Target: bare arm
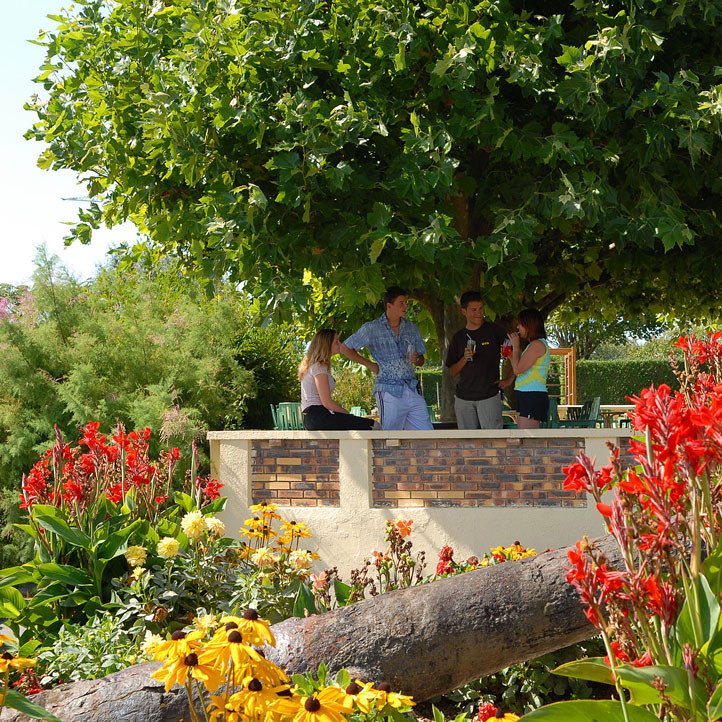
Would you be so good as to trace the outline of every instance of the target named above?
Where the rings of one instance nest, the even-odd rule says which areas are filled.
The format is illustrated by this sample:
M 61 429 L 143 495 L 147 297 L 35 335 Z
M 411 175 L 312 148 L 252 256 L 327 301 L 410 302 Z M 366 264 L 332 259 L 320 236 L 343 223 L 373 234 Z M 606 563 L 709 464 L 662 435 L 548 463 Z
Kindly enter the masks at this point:
M 455 363 L 448 367 L 451 376 L 454 377 L 461 373 L 461 372 L 466 365 L 469 359 L 473 358 L 473 355 L 468 347 L 464 348 L 464 355 Z
M 347 410 L 332 400 L 328 374 L 324 373 L 319 373 L 313 378 L 322 403 L 325 408 L 336 413 L 349 413 Z
M 544 355 L 546 349 L 543 343 L 539 340 L 535 340 L 530 343 L 521 358 L 519 347 L 519 335 L 513 332 L 510 336 L 512 344 L 512 349 L 511 364 L 514 374 L 518 375 L 530 369 L 536 360 Z
M 340 343 L 341 351 L 347 358 L 368 368 L 378 375 L 379 369 L 378 364 L 360 355 L 356 350 L 350 348 L 344 344 Z

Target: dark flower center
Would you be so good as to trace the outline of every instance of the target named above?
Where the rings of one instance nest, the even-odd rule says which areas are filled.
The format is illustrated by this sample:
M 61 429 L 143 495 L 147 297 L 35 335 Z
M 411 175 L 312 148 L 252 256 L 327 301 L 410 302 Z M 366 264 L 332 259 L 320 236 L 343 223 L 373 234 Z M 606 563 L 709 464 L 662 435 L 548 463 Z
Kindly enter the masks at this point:
M 294 526 L 298 523 L 294 520 L 292 520 L 291 522 L 290 520 L 290 525 Z
M 255 620 L 259 619 L 259 615 L 255 609 L 250 608 L 246 610 L 245 610 L 242 616 L 245 619 L 251 620 Z
M 262 507 L 266 507 L 267 505 L 267 503 L 266 502 L 262 502 L 261 505 Z
M 234 630 L 229 633 L 227 638 L 229 642 L 236 643 L 242 643 L 242 637 L 241 633 L 234 629 Z
M 360 693 L 363 689 L 355 682 L 351 682 L 345 690 L 347 694 L 352 695 L 356 695 Z
M 171 639 L 174 641 L 178 641 L 186 638 L 186 633 L 182 631 L 179 630 L 172 633 Z
M 9 660 L 13 659 L 13 655 L 8 652 L 4 652 L 1 656 L 2 659 Z
M 186 666 L 196 666 L 198 663 L 198 657 L 196 653 L 192 652 L 185 657 L 184 662 Z
M 290 689 L 286 689 L 276 692 L 277 696 L 291 697 L 292 695 Z
M 306 701 L 304 705 L 305 709 L 309 712 L 314 712 L 318 711 L 321 707 L 320 702 L 314 697 L 309 697 Z
M 377 690 L 385 692 L 391 692 L 391 685 L 387 682 L 381 682 L 376 686 Z
M 232 621 L 227 623 L 226 622 L 225 629 L 228 631 L 238 628 L 238 624 Z
M 258 679 L 254 678 L 248 683 L 248 691 L 258 692 L 262 690 L 262 683 Z

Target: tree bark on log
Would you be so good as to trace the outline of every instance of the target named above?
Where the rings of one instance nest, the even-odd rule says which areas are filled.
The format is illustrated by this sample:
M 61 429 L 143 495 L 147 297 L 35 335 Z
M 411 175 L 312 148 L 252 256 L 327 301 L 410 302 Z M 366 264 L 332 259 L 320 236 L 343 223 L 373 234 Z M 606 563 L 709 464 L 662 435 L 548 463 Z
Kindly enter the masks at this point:
M 531 659 L 592 636 L 595 630 L 585 617 L 576 591 L 566 582 L 564 568 L 567 564 L 566 548 L 516 562 L 497 565 L 428 584 L 386 594 L 326 614 L 300 619 L 289 619 L 272 627 L 278 646 L 266 649 L 267 657 L 290 673 L 314 672 L 323 661 L 332 673 L 345 667 L 362 681 L 389 681 L 394 689 L 413 696 L 417 703 L 518 662 Z M 65 722 L 176 722 L 189 719 L 183 690 L 177 687 L 165 694 L 163 686 L 148 676 L 158 666 L 144 663 L 99 680 L 79 682 L 37 694 L 34 699 Z M 610 567 L 619 567 L 622 561 L 612 537 L 597 540 L 610 561 Z M 18 722 L 28 719 L 12 710 L 2 710 L 0 722 Z

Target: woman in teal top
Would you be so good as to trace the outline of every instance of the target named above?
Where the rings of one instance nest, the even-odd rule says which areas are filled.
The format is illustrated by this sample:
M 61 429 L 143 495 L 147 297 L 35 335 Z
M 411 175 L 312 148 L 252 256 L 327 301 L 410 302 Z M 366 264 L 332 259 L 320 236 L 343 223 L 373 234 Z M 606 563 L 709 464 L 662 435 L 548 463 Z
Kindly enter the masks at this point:
M 539 311 L 534 309 L 525 309 L 518 316 L 518 333 L 510 333 L 512 348 L 511 365 L 516 376 L 515 387 L 515 395 L 518 414 L 518 428 L 539 428 L 541 422 L 547 421 L 549 404 L 546 382 L 550 354 L 542 317 Z M 520 355 L 520 338 L 526 339 L 529 343 L 524 352 Z

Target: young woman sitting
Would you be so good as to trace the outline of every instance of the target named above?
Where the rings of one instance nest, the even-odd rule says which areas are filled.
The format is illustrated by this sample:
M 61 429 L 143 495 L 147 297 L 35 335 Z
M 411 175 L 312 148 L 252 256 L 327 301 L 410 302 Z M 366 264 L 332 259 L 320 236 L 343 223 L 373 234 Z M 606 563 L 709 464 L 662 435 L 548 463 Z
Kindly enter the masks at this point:
M 331 370 L 331 357 L 340 352 L 340 344 L 338 334 L 332 329 L 323 329 L 314 336 L 298 369 L 298 375 L 301 385 L 301 408 L 303 413 L 304 425 L 307 430 L 369 430 L 381 428 L 373 420 L 353 415 L 332 399 L 335 383 Z

